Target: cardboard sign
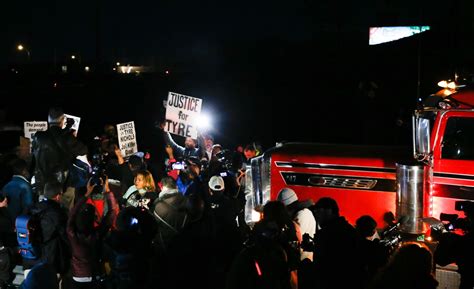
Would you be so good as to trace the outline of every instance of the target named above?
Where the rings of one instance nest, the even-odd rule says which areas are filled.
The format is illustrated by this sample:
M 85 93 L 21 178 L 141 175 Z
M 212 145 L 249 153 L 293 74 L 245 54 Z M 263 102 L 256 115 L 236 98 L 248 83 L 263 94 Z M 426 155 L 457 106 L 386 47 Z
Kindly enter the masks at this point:
M 66 118 L 70 118 L 74 119 L 74 123 L 72 127 L 70 128 L 76 131 L 77 134 L 78 131 L 81 118 L 79 117 L 66 114 L 64 114 Z M 66 125 L 66 120 L 65 123 Z M 64 124 L 64 126 L 63 129 L 65 126 Z
M 192 97 L 172 92 L 169 92 L 166 108 L 166 118 L 165 131 L 178 135 L 186 137 L 191 137 L 195 139 L 197 138 L 197 134 L 196 123 L 198 118 L 199 118 L 202 106 L 202 99 Z
M 121 151 L 123 157 L 127 157 L 134 154 L 138 151 L 137 147 L 135 127 L 133 121 L 125 123 L 117 124 L 117 131 L 118 135 L 119 147 Z
M 45 131 L 48 129 L 48 125 L 47 121 L 25 121 L 24 124 L 24 132 L 25 138 L 31 139 L 36 132 L 39 131 Z

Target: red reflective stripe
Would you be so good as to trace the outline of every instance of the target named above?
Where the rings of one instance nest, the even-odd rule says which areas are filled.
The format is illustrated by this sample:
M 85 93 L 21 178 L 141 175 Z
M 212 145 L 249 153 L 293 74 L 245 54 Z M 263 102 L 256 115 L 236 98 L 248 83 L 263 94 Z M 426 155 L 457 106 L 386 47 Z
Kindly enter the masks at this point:
M 255 261 L 255 265 L 257 272 L 258 275 L 261 276 L 262 276 L 262 273 L 259 265 L 257 261 Z

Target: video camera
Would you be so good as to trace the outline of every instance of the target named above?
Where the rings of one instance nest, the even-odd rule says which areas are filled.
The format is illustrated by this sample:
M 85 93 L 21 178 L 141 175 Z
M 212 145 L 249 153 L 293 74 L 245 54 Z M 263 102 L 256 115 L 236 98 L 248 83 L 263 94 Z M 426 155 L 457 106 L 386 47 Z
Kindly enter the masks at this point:
M 391 250 L 392 249 L 396 248 L 401 243 L 402 239 L 399 228 L 398 226 L 394 226 L 389 229 L 390 232 L 384 234 L 380 242 L 383 246 Z
M 217 153 L 216 156 L 217 159 L 221 165 L 223 169 L 227 170 L 231 170 L 232 168 L 232 153 L 228 150 L 225 149 Z
M 469 231 L 472 227 L 472 221 L 467 217 L 463 218 L 459 218 L 458 214 L 452 214 L 440 213 L 440 221 L 442 221 L 444 225 L 444 229 L 449 232 L 449 231 L 453 231 L 457 229 L 460 229 L 464 231 Z M 474 216 L 474 202 L 466 201 L 455 201 L 455 210 L 464 212 L 466 216 Z
M 313 252 L 315 247 L 314 239 L 314 235 L 312 238 L 308 233 L 304 233 L 302 237 L 302 241 L 300 245 L 301 249 L 306 252 Z
M 171 165 L 172 170 L 182 170 L 186 169 L 186 165 L 185 162 L 181 161 L 180 162 L 176 162 Z

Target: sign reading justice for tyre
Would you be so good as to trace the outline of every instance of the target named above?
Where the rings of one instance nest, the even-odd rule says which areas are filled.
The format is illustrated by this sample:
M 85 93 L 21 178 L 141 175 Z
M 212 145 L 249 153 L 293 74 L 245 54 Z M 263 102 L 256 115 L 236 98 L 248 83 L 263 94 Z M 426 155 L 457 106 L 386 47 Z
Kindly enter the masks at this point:
M 202 106 L 202 99 L 197 98 L 172 92 L 169 92 L 166 108 L 166 123 L 164 129 L 169 132 L 178 135 L 186 137 L 191 137 L 195 139 L 197 138 L 197 134 L 196 123 L 198 118 L 199 118 Z

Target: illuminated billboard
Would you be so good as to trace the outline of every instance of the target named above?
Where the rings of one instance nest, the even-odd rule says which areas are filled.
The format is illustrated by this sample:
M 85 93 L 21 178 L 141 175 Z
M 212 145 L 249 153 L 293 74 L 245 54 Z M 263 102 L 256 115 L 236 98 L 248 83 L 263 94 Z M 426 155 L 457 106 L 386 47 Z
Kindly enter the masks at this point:
M 397 40 L 408 37 L 430 30 L 430 26 L 394 26 L 390 27 L 369 27 L 369 45 L 375 45 L 389 42 Z

